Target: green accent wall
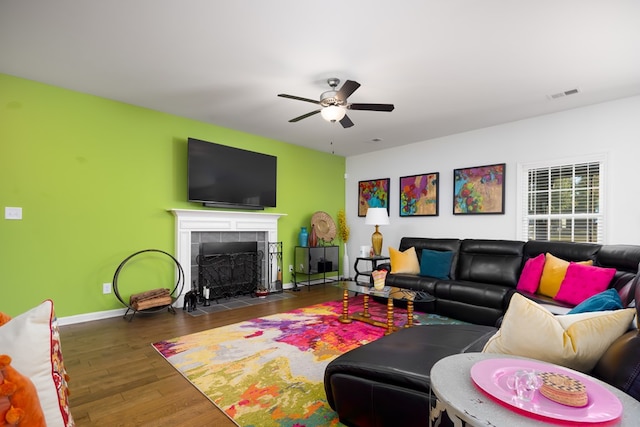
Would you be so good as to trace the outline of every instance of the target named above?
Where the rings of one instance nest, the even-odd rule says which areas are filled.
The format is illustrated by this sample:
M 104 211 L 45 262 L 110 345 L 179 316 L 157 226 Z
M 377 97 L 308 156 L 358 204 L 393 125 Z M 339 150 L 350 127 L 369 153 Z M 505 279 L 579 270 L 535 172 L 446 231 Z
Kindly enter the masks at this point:
M 186 186 L 187 138 L 191 137 L 278 156 L 278 206 L 264 211 L 287 214 L 279 220 L 278 232 L 284 248 L 284 283 L 291 281 L 287 266 L 293 263 L 293 252 L 300 226 L 309 225 L 311 215 L 318 210 L 327 211 L 334 219 L 345 203 L 345 158 L 258 136 L 15 77 L 0 74 L 0 282 L 3 289 L 0 310 L 14 316 L 37 305 L 45 299 L 52 299 L 59 317 L 123 308 L 113 294 L 102 294 L 102 283 L 111 282 L 120 262 L 134 252 L 151 247 L 175 255 L 175 220 L 169 209 L 205 209 L 199 204 L 187 202 Z M 129 292 L 136 288 L 169 287 L 173 284 L 173 273 L 164 260 L 144 260 L 134 265 L 126 278 Z M 4 220 L 4 207 L 22 207 L 23 220 Z M 125 280 L 123 271 L 119 284 Z

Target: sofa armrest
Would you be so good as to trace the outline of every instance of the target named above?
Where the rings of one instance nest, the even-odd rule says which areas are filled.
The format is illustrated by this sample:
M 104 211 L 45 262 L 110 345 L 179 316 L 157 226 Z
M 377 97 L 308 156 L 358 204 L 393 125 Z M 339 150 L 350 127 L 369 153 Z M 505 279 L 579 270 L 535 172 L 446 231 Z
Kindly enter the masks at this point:
M 386 262 L 384 263 L 378 264 L 375 269 L 376 270 L 385 270 L 388 272 L 392 271 L 391 270 L 391 266 L 390 262 Z
M 638 356 L 640 353 L 640 333 L 637 329 L 628 332 L 616 340 L 609 348 L 601 358 L 592 372 L 592 375 L 614 386 L 640 401 L 640 359 Z

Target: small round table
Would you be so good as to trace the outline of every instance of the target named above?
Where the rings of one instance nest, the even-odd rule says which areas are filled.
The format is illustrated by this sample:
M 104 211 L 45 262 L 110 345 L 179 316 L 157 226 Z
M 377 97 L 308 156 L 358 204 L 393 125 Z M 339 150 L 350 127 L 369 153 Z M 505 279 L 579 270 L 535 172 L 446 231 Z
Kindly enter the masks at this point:
M 443 414 L 446 413 L 454 426 L 491 426 L 495 427 L 504 426 L 510 427 L 515 426 L 521 427 L 547 425 L 559 425 L 555 423 L 551 424 L 540 420 L 522 415 L 496 402 L 478 389 L 474 384 L 470 376 L 471 367 L 479 361 L 491 358 L 500 358 L 513 357 L 499 354 L 471 353 L 464 353 L 447 357 L 437 362 L 433 367 L 430 374 L 431 380 L 431 391 L 436 399 L 435 406 L 431 410 L 429 426 L 438 426 Z M 640 402 L 625 393 L 610 385 L 596 379 L 591 379 L 608 389 L 619 399 L 623 406 L 623 414 L 617 422 L 605 424 L 609 426 L 637 426 L 640 418 Z

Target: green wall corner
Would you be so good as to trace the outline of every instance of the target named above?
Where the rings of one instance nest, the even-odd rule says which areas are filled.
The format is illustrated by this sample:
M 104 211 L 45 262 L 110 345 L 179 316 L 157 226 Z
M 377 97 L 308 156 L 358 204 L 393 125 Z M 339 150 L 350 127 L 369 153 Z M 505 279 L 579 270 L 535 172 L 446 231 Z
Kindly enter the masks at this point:
M 283 245 L 284 283 L 292 281 L 286 266 L 293 263 L 293 251 L 301 225 L 309 225 L 312 213 L 326 210 L 336 221 L 338 212 L 345 204 L 345 158 L 262 137 L 6 75 L 0 75 L 0 207 L 22 207 L 23 220 L 0 219 L 0 270 L 2 274 L 3 297 L 0 310 L 14 316 L 37 305 L 45 299 L 53 299 L 59 318 L 123 308 L 113 294 L 102 295 L 102 283 L 111 282 L 119 263 L 134 252 L 149 248 L 159 249 L 175 255 L 175 219 L 168 209 L 201 209 L 199 204 L 186 202 L 186 138 L 191 137 L 278 156 L 278 206 L 265 211 L 286 214 L 279 220 L 278 233 Z M 173 283 L 173 269 L 160 265 L 145 269 L 137 286 L 171 287 Z

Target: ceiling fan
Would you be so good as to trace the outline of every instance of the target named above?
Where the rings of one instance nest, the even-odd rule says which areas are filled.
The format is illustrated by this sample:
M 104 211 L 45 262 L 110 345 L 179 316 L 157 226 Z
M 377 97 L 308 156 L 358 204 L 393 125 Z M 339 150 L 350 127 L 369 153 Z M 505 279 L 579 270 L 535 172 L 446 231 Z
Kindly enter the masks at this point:
M 278 94 L 278 96 L 312 103 L 320 105 L 322 108 L 313 111 L 292 119 L 288 121 L 293 123 L 314 115 L 320 113 L 325 120 L 332 122 L 339 121 L 343 128 L 348 128 L 353 126 L 354 124 L 346 114 L 346 110 L 361 110 L 391 112 L 394 108 L 394 104 L 350 103 L 347 102 L 347 98 L 360 87 L 360 84 L 351 80 L 347 80 L 338 91 L 336 89 L 341 80 L 335 78 L 328 78 L 327 82 L 331 89 L 322 93 L 319 101 L 287 94 Z

